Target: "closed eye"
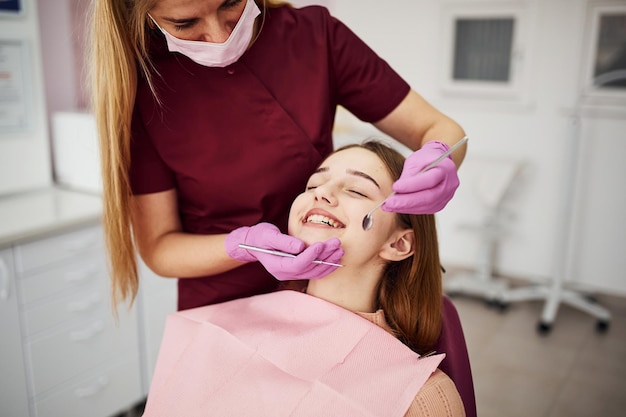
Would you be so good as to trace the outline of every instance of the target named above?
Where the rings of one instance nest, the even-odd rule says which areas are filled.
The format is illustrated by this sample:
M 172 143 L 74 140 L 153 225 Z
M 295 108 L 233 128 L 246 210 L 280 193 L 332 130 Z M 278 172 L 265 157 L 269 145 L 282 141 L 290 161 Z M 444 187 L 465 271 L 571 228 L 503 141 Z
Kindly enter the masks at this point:
M 349 190 L 351 189 L 347 190 L 350 193 L 355 194 L 361 197 L 368 198 L 369 198 L 368 196 L 360 192 L 355 190 Z
M 181 31 L 189 28 L 193 26 L 194 22 L 187 22 L 189 23 L 179 24 L 174 26 L 175 30 L 177 31 Z
M 192 27 L 197 23 L 199 19 L 195 18 L 183 19 L 174 19 L 166 18 L 164 19 L 170 22 L 171 22 L 173 26 L 176 31 L 180 31 L 191 28 Z

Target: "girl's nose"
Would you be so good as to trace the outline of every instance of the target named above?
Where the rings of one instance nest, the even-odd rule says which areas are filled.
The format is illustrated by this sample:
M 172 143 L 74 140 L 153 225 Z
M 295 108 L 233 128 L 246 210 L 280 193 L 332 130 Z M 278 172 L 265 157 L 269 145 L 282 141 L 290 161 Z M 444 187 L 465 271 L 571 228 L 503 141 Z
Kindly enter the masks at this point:
M 331 206 L 337 206 L 337 200 L 334 195 L 328 187 L 320 186 L 315 189 L 315 200 L 327 204 Z

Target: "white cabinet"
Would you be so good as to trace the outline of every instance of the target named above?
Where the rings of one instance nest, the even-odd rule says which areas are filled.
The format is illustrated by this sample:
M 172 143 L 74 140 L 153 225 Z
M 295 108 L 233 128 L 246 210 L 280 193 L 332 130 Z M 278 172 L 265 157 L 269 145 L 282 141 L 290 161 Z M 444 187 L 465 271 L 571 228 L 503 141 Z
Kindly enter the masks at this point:
M 1 332 L 0 343 L 0 410 L 3 417 L 17 417 L 28 416 L 28 403 L 26 383 L 26 376 L 23 357 L 21 339 L 21 332 L 19 324 L 19 314 L 17 297 L 15 289 L 16 284 L 13 272 L 12 251 L 8 250 L 0 250 L 0 328 Z
M 176 279 L 160 278 L 139 262 L 140 286 L 135 306 L 129 310 L 126 304 L 118 307 L 119 318 L 115 321 L 110 302 L 110 281 L 100 220 L 102 199 L 98 196 L 54 188 L 0 198 L 0 417 L 110 417 L 124 411 L 142 401 L 147 394 L 158 354 L 167 315 L 176 310 Z
M 139 336 L 140 332 L 136 310 L 120 306 L 117 323 L 111 311 L 109 283 L 101 225 L 96 224 L 17 244 L 3 252 L 4 267 L 9 273 L 13 269 L 12 297 L 0 304 L 0 323 L 2 327 L 2 387 L 0 391 L 3 417 L 5 416 L 5 404 L 22 408 L 6 413 L 6 417 L 84 417 L 109 417 L 134 405 L 143 398 Z M 17 401 L 18 395 L 28 394 L 29 413 L 23 410 L 23 401 Z M 5 372 L 5 350 L 9 352 L 10 366 L 17 369 Z M 15 392 L 5 402 L 5 387 L 11 387 Z M 25 378 L 26 390 L 18 384 Z M 9 262 L 13 257 L 13 268 Z

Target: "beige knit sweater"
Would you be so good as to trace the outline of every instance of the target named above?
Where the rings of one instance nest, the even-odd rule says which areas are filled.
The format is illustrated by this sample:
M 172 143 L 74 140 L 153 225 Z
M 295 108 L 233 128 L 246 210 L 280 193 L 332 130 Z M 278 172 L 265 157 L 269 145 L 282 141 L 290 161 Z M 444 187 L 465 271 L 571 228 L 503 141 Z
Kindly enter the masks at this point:
M 404 417 L 465 417 L 465 412 L 463 404 L 454 382 L 443 372 L 437 369 L 426 382 L 417 394 Z M 356 313 L 391 333 L 391 329 L 386 321 L 384 313 L 381 309 L 374 313 Z

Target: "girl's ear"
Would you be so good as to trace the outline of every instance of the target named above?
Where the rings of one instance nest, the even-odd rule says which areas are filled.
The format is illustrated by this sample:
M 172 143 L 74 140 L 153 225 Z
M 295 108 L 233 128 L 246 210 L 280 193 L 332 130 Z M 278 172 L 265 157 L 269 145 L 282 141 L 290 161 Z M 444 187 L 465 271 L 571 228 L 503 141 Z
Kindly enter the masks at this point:
M 400 261 L 405 259 L 414 254 L 415 248 L 415 237 L 413 229 L 404 229 L 394 232 L 392 235 L 383 246 L 380 252 L 380 256 L 384 259 L 391 261 Z

